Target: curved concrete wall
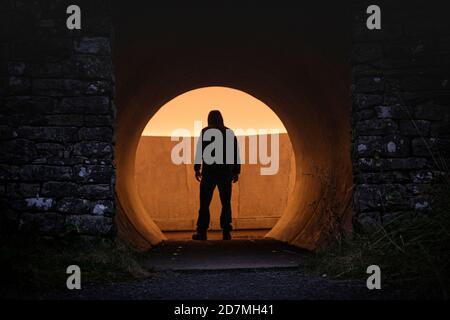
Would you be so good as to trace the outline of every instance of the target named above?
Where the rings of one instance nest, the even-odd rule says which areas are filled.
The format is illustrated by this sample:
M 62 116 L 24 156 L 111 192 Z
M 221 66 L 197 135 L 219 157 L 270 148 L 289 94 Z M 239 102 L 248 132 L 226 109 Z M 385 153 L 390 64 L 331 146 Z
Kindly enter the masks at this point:
M 210 85 L 228 85 L 252 94 L 273 108 L 285 125 L 290 135 L 296 159 L 296 181 L 294 191 L 284 214 L 268 236 L 306 248 L 315 248 L 337 232 L 337 228 L 349 229 L 351 221 L 351 213 L 350 202 L 352 181 L 350 159 L 350 150 L 349 105 L 347 101 L 348 88 L 342 79 L 347 75 L 345 66 L 333 64 L 311 53 L 306 57 L 298 59 L 306 63 L 299 65 L 303 76 L 287 86 L 283 75 L 256 68 L 249 70 L 247 64 L 241 61 L 239 72 L 243 75 L 236 78 L 236 70 L 223 69 L 212 73 L 210 68 L 192 70 L 193 64 L 188 62 L 173 69 L 176 73 L 170 76 L 158 69 L 158 65 L 152 64 L 151 74 L 161 74 L 157 81 L 151 77 L 146 81 L 141 81 L 130 96 L 118 96 L 118 122 L 116 151 L 118 212 L 117 217 L 119 234 L 130 241 L 138 247 L 146 248 L 166 238 L 147 213 L 138 193 L 135 181 L 135 155 L 141 132 L 152 115 L 168 100 L 190 89 Z M 222 82 L 216 81 L 217 74 L 221 74 Z M 118 92 L 127 92 L 119 88 Z M 129 82 L 123 81 L 124 86 Z
M 232 25 L 222 34 L 234 34 L 233 38 L 221 37 L 220 31 L 213 32 L 215 24 L 208 28 L 190 29 L 190 23 L 196 19 L 187 21 L 185 30 L 173 29 L 168 25 L 161 29 L 161 21 L 142 19 L 145 30 L 158 30 L 149 34 L 138 34 L 140 29 L 131 25 L 140 18 L 134 16 L 132 21 L 124 21 L 122 16 L 117 26 L 115 49 L 117 122 L 116 157 L 117 177 L 116 190 L 118 209 L 116 217 L 119 235 L 139 248 L 146 249 L 166 238 L 147 213 L 138 193 L 135 178 L 135 154 L 142 131 L 150 118 L 167 102 L 177 96 L 192 89 L 210 86 L 223 86 L 237 89 L 252 95 L 271 107 L 281 120 L 289 133 L 295 155 L 296 178 L 293 194 L 282 217 L 267 236 L 309 249 L 316 248 L 335 236 L 343 229 L 349 230 L 351 226 L 351 208 L 350 204 L 352 184 L 350 153 L 350 74 L 345 45 L 345 15 L 335 14 L 325 17 L 319 9 L 315 14 L 304 11 L 292 15 L 291 25 L 267 25 L 267 21 L 261 21 L 257 28 L 237 28 L 238 23 L 245 24 L 246 18 Z M 154 19 L 159 19 L 155 12 Z M 179 19 L 186 17 L 180 14 Z
M 174 164 L 171 159 L 172 148 L 180 142 L 172 141 L 170 137 L 152 136 L 142 136 L 137 149 L 135 171 L 135 177 L 139 194 L 147 214 L 151 217 L 162 231 L 195 230 L 199 201 L 199 183 L 195 180 L 193 164 Z M 291 144 L 287 134 L 279 134 L 279 156 L 278 173 L 271 175 L 261 175 L 260 169 L 267 166 L 260 163 L 254 164 L 242 163 L 241 168 L 241 174 L 238 182 L 233 184 L 232 197 L 232 206 L 233 226 L 234 230 L 245 229 L 270 229 L 278 220 L 286 208 L 290 195 L 293 191 L 295 176 L 295 160 Z M 219 221 L 221 206 L 217 188 L 216 188 L 210 208 L 211 216 L 211 222 L 210 229 L 216 230 L 221 228 Z M 245 139 L 245 146 L 249 145 L 249 137 L 240 137 Z M 194 150 L 193 138 L 189 138 L 191 142 L 191 150 Z M 248 163 L 248 147 L 247 148 L 246 158 Z M 193 161 L 193 151 L 190 159 Z

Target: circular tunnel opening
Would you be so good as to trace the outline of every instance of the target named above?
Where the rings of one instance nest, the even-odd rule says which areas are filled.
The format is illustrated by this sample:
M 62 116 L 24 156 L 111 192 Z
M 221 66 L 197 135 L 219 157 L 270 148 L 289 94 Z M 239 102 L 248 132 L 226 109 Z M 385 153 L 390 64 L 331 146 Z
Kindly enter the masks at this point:
M 240 148 L 241 172 L 238 182 L 232 185 L 232 211 L 233 239 L 252 238 L 262 238 L 275 225 L 285 211 L 294 188 L 296 174 L 295 157 L 290 138 L 283 123 L 271 108 L 260 100 L 245 92 L 227 87 L 213 86 L 191 90 L 176 97 L 165 104 L 150 118 L 141 134 L 136 150 L 134 175 L 138 194 L 144 208 L 143 214 L 153 221 L 167 239 L 190 239 L 191 233 L 195 230 L 199 203 L 199 185 L 194 176 L 194 164 L 195 142 L 201 128 L 206 127 L 208 111 L 216 109 L 222 113 L 226 126 L 232 129 L 236 134 Z M 220 217 L 221 205 L 218 191 L 216 187 L 210 208 L 211 218 L 208 239 L 220 238 Z M 183 156 L 181 162 L 175 158 L 179 155 Z
M 146 250 L 168 238 L 147 212 L 138 190 L 136 180 L 136 152 L 143 132 L 149 121 L 165 104 L 184 93 L 209 86 L 236 88 L 264 102 L 282 122 L 288 133 L 295 158 L 295 176 L 292 193 L 288 200 L 283 214 L 265 236 L 303 248 L 313 250 L 334 240 L 342 234 L 351 231 L 352 213 L 351 201 L 353 190 L 351 151 L 350 104 L 348 100 L 349 79 L 347 66 L 307 48 L 297 52 L 295 63 L 296 74 L 281 73 L 276 65 L 266 63 L 262 66 L 248 59 L 240 53 L 232 56 L 200 55 L 173 58 L 167 51 L 157 53 L 161 60 L 155 59 L 146 48 L 139 50 L 128 49 L 118 55 L 116 66 L 117 78 L 116 102 L 117 108 L 117 120 L 115 154 L 116 174 L 116 213 L 115 218 L 118 236 L 138 249 Z M 158 61 L 178 62 L 169 68 Z M 279 60 L 287 70 L 291 61 Z M 151 181 L 151 188 L 157 188 L 158 181 Z M 145 55 L 136 57 L 136 52 Z
M 204 15 L 206 11 L 194 8 L 190 11 L 185 7 L 167 10 L 159 6 L 116 6 L 114 49 L 115 90 L 114 103 L 117 107 L 115 152 L 116 178 L 116 217 L 117 235 L 139 249 L 147 250 L 167 238 L 146 210 L 138 190 L 135 176 L 136 152 L 142 133 L 148 122 L 163 105 L 180 95 L 194 89 L 209 86 L 220 86 L 239 89 L 264 102 L 282 121 L 289 135 L 295 157 L 295 183 L 283 214 L 266 236 L 300 247 L 313 250 L 335 239 L 342 230 L 351 231 L 353 182 L 351 154 L 350 97 L 351 74 L 348 58 L 351 41 L 348 35 L 348 27 L 344 20 L 345 14 L 335 14 L 339 8 L 325 18 L 320 7 L 309 6 L 307 2 L 300 11 L 271 7 L 265 8 L 267 15 L 256 15 L 245 10 L 237 12 L 233 7 L 229 13 Z M 284 17 L 276 24 L 266 24 L 268 16 Z M 205 16 L 211 17 L 214 21 L 205 28 Z M 180 24 L 166 24 L 175 18 Z M 249 16 L 256 19 L 255 23 L 249 23 Z M 230 25 L 229 16 L 236 18 Z

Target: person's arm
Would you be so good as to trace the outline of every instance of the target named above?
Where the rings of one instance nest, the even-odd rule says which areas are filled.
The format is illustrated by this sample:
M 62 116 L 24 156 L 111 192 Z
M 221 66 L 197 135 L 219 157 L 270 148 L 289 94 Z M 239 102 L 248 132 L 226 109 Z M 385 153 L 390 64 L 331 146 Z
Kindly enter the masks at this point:
M 202 141 L 203 131 L 202 131 L 198 139 L 196 147 L 194 164 L 195 178 L 199 181 L 201 181 L 201 173 L 202 153 Z
M 235 135 L 234 138 L 234 161 L 232 169 L 233 177 L 233 181 L 234 183 L 238 181 L 238 179 L 240 172 L 241 169 L 240 158 L 239 150 L 238 141 Z

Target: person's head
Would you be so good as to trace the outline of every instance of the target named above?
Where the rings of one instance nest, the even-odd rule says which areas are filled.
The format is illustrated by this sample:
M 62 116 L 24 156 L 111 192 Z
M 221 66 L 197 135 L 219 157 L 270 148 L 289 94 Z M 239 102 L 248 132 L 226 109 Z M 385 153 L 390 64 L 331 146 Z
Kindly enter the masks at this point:
M 222 115 L 219 110 L 213 110 L 209 112 L 208 117 L 208 126 L 215 127 L 223 127 L 224 125 L 224 121 Z

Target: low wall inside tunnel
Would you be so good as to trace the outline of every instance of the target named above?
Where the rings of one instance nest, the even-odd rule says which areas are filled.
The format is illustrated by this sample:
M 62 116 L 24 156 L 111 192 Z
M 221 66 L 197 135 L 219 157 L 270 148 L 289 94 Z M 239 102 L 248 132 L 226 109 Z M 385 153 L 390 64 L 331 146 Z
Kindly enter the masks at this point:
M 147 214 L 151 217 L 162 231 L 190 231 L 195 229 L 199 204 L 199 185 L 194 176 L 194 164 L 174 164 L 171 159 L 171 151 L 178 142 L 164 136 L 142 136 L 137 149 L 135 171 L 135 177 L 139 194 Z M 260 175 L 262 163 L 251 164 L 247 163 L 241 164 L 241 172 L 238 183 L 233 184 L 232 195 L 233 230 L 260 229 L 271 229 L 276 223 L 285 210 L 294 186 L 295 174 L 295 160 L 288 134 L 279 134 L 279 156 L 277 172 L 272 175 Z M 220 230 L 220 216 L 221 206 L 218 191 L 216 188 L 210 208 L 211 216 L 210 230 Z M 245 146 L 249 146 L 249 136 L 241 136 Z M 194 150 L 194 139 L 190 137 L 191 150 Z M 269 134 L 267 141 L 272 140 Z

